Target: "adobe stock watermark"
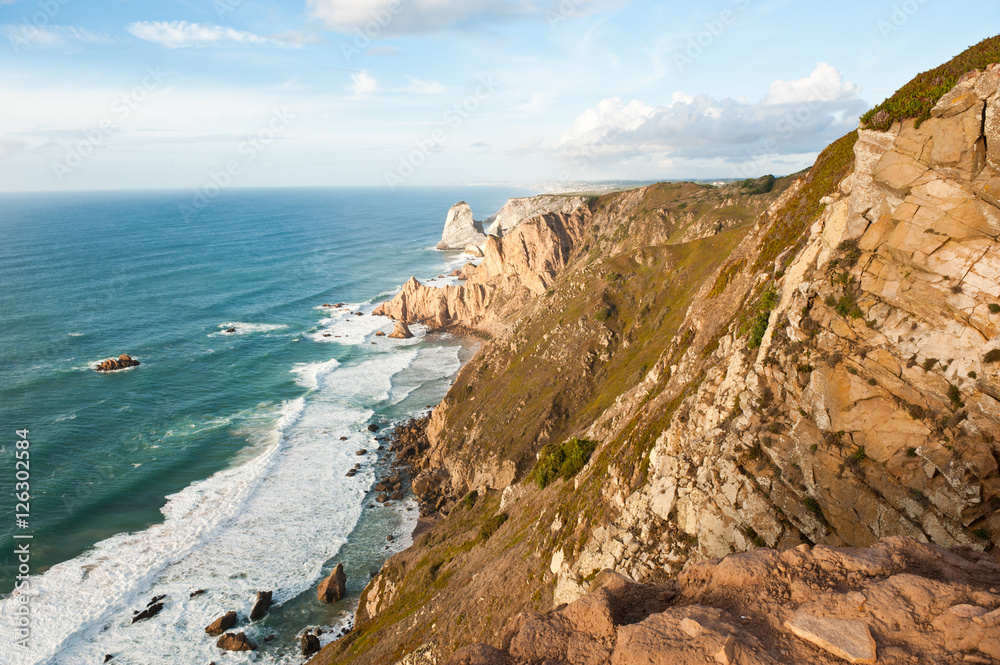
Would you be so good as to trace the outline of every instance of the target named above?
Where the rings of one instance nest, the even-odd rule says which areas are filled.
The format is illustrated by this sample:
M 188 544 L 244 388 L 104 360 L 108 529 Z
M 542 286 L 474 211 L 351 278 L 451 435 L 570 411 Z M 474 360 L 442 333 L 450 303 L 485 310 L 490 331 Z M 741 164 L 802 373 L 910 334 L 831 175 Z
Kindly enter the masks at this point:
M 460 102 L 455 104 L 443 113 L 440 125 L 433 129 L 427 137 L 414 141 L 414 149 L 407 153 L 400 155 L 396 170 L 387 170 L 384 175 L 387 186 L 392 190 L 402 184 L 427 162 L 433 154 L 437 153 L 448 139 L 450 131 L 458 130 L 495 92 L 499 83 L 490 76 L 479 78 L 479 84 L 472 93 Z
M 612 146 L 615 140 L 622 135 L 617 129 L 611 129 L 597 141 L 589 144 L 570 158 L 570 162 L 575 169 L 575 173 L 566 168 L 559 173 L 557 182 L 561 186 L 582 180 L 586 172 L 594 162 L 598 160 L 601 156 L 607 154 L 603 149 L 608 146 Z
M 561 24 L 576 16 L 579 13 L 581 6 L 589 0 L 562 0 L 555 9 L 547 10 L 545 15 L 551 29 L 554 30 Z
M 243 173 L 246 166 L 256 160 L 291 124 L 296 117 L 286 109 L 274 109 L 268 124 L 255 134 L 247 137 L 236 149 L 240 159 L 230 160 L 220 167 L 210 171 L 205 183 L 194 190 L 190 204 L 179 204 L 179 209 L 185 221 L 190 221 L 194 215 L 208 207 L 212 201 L 233 184 L 234 180 Z
M 888 19 L 883 19 L 879 20 L 877 26 L 883 40 L 888 40 L 892 35 L 900 30 L 914 16 L 918 13 L 922 6 L 926 4 L 928 0 L 905 0 L 904 2 L 892 5 L 892 10 Z
M 49 26 L 65 5 L 69 5 L 72 0 L 39 0 L 36 11 L 29 16 L 24 16 L 19 24 L 7 31 L 7 37 L 16 53 L 28 47 L 40 36 L 42 28 Z
M 243 4 L 244 0 L 213 0 L 213 7 L 220 21 L 224 19 L 226 15 L 236 10 Z
M 131 115 L 138 107 L 148 100 L 149 96 L 166 80 L 167 74 L 158 67 L 147 67 L 145 76 L 140 83 L 131 90 L 119 96 L 111 105 L 110 114 L 99 121 L 96 127 L 84 131 L 82 139 L 70 146 L 64 159 L 52 163 L 52 171 L 59 183 L 81 166 L 94 151 L 104 146 L 108 139 Z
M 678 72 L 683 72 L 685 68 L 693 64 L 732 26 L 737 22 L 740 13 L 745 11 L 751 6 L 751 0 L 730 0 L 734 8 L 721 10 L 714 18 L 704 21 L 702 30 L 690 37 L 684 50 L 673 53 L 673 62 Z
M 362 26 L 354 28 L 354 38 L 349 42 L 342 42 L 340 46 L 342 54 L 349 64 L 355 56 L 360 55 L 369 47 L 374 40 L 381 36 L 382 32 L 389 27 L 393 20 L 399 13 L 402 7 L 402 0 L 390 0 L 383 7 L 372 12 L 370 20 Z

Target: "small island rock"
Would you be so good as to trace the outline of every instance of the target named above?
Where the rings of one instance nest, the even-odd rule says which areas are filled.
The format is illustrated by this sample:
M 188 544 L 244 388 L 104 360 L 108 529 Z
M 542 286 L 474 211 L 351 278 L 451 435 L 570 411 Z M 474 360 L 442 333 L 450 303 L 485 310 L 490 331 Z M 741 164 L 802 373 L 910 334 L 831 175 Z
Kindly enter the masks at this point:
M 343 569 L 343 565 L 339 563 L 337 565 L 327 578 L 319 585 L 318 592 L 318 597 L 321 602 L 330 603 L 338 601 L 342 599 L 346 592 L 346 576 Z

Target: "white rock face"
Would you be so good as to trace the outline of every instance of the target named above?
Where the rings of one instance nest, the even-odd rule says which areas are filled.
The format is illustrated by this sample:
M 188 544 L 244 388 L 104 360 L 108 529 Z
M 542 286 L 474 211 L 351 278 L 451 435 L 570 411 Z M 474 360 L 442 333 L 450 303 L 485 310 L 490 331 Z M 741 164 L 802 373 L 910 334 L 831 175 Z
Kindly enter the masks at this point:
M 483 231 L 483 223 L 474 220 L 471 208 L 467 203 L 461 202 L 454 205 L 449 211 L 441 240 L 436 247 L 439 250 L 462 250 L 471 245 L 481 246 L 485 244 L 486 237 Z
M 536 197 L 510 199 L 497 213 L 483 222 L 488 235 L 502 236 L 522 222 L 537 216 L 550 213 L 561 213 L 570 214 L 586 201 L 586 197 L 580 196 L 541 195 Z

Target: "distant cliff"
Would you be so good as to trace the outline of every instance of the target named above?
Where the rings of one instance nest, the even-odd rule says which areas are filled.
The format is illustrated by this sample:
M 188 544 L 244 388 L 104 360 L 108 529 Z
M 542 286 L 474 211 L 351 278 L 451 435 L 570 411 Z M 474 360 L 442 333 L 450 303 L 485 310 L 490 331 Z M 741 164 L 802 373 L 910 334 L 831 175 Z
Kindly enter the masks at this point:
M 877 663 L 906 663 L 923 657 L 981 663 L 1000 656 L 1000 588 L 995 584 L 1000 525 L 1000 69 L 1000 37 L 915 80 L 867 117 L 863 126 L 828 147 L 809 171 L 775 181 L 708 187 L 689 183 L 665 184 L 584 200 L 575 210 L 542 213 L 485 242 L 483 263 L 459 286 L 434 289 L 413 280 L 379 312 L 404 321 L 475 330 L 487 340 L 426 424 L 426 449 L 414 463 L 418 494 L 435 497 L 436 523 L 411 549 L 392 558 L 363 594 L 356 631 L 318 654 L 312 663 L 443 663 L 458 651 L 454 663 L 639 663 L 647 651 L 672 654 L 675 662 L 842 662 L 830 640 L 852 636 L 846 648 L 877 649 Z M 916 541 L 965 549 L 961 555 L 921 547 Z M 843 554 L 841 546 L 872 548 Z

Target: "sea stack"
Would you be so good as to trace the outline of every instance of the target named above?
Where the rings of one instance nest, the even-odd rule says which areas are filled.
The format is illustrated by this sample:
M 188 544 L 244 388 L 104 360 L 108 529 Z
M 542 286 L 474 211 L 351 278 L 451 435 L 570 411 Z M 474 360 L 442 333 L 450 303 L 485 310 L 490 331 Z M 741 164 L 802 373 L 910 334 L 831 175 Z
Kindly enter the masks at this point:
M 389 338 L 398 339 L 409 339 L 413 337 L 413 335 L 408 326 L 404 321 L 399 320 L 395 322 L 394 331 L 388 335 Z
M 319 585 L 318 592 L 318 597 L 321 602 L 330 603 L 338 601 L 342 599 L 346 592 L 346 576 L 344 572 L 342 563 L 338 563 L 337 565 L 327 578 Z
M 471 208 L 465 201 L 456 204 L 449 210 L 441 240 L 435 247 L 439 250 L 464 250 L 471 245 L 479 246 L 485 243 L 486 238 L 482 223 L 474 220 Z

